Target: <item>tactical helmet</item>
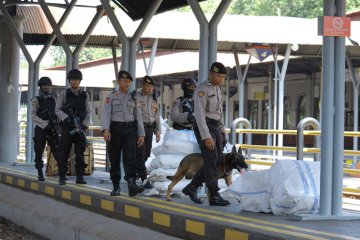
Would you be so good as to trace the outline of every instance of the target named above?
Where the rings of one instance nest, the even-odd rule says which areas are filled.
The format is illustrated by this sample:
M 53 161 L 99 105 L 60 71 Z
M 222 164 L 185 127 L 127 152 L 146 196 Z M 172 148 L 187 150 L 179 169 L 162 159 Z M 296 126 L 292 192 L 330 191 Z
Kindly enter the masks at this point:
M 67 77 L 68 80 L 73 79 L 77 79 L 82 80 L 82 74 L 80 70 L 78 69 L 73 69 L 69 71 Z
M 50 78 L 45 76 L 46 77 L 41 77 L 38 82 L 38 86 L 41 87 L 45 85 L 52 85 L 52 82 Z
M 197 85 L 197 83 L 195 79 L 191 78 L 187 78 L 185 79 L 184 79 L 181 85 L 181 89 L 185 91 L 186 90 L 188 89 L 188 86 L 192 86 L 191 85 L 196 87 Z

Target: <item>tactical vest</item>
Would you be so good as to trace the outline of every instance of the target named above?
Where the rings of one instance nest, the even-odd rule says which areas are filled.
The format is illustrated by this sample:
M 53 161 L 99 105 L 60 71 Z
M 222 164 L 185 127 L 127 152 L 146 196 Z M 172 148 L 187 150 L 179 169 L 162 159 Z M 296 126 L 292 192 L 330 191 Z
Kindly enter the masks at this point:
M 46 120 L 50 120 L 49 117 L 48 113 L 44 112 L 47 109 L 52 119 L 55 120 L 56 117 L 55 112 L 55 99 L 52 97 L 45 98 L 42 96 L 38 96 L 35 98 L 37 98 L 39 105 L 39 107 L 37 111 L 37 114 L 41 119 Z
M 85 91 L 80 91 L 82 92 L 78 95 L 76 95 L 69 89 L 67 89 L 66 94 L 66 105 L 69 105 L 70 107 L 79 118 L 83 121 L 86 115 L 86 101 L 87 95 Z
M 190 101 L 184 98 L 185 97 L 180 97 L 181 107 L 182 105 L 182 110 L 183 114 L 185 112 L 189 112 L 194 113 L 194 101 Z M 190 109 L 188 105 L 188 103 L 191 107 Z

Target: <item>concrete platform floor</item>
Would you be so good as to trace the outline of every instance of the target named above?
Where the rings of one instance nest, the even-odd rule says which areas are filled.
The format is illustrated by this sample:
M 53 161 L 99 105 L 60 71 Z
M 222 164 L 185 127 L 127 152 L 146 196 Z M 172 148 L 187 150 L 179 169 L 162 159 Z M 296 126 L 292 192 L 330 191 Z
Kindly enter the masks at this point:
M 162 197 L 148 197 L 143 194 L 133 197 L 128 197 L 126 184 L 121 185 L 122 192 L 121 196 L 110 198 L 109 194 L 112 188 L 108 173 L 101 171 L 96 171 L 90 176 L 86 176 L 87 185 L 76 185 L 74 176 L 69 176 L 68 184 L 62 187 L 57 184 L 58 177 L 46 177 L 46 182 L 38 182 L 33 165 L 22 165 L 14 166 L 8 163 L 0 163 L 0 182 L 15 187 L 61 201 L 65 203 L 113 218 L 122 220 L 180 238 L 189 239 L 224 239 L 228 240 L 237 239 L 360 239 L 360 220 L 333 220 L 299 221 L 287 216 L 276 216 L 270 214 L 240 211 L 236 198 L 227 198 L 232 204 L 226 207 L 208 207 L 207 200 L 201 205 L 192 203 L 188 198 L 174 197 L 172 202 L 168 202 Z M 343 216 L 352 216 L 359 217 L 360 212 L 356 210 L 343 210 Z

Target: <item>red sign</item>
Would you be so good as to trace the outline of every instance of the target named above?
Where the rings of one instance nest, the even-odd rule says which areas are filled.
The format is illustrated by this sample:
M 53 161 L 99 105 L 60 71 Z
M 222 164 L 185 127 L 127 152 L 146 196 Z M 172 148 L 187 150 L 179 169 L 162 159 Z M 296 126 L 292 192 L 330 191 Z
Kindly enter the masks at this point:
M 329 36 L 346 37 L 350 37 L 351 35 L 351 18 L 349 17 L 340 17 L 328 16 L 324 16 L 323 19 L 323 36 Z

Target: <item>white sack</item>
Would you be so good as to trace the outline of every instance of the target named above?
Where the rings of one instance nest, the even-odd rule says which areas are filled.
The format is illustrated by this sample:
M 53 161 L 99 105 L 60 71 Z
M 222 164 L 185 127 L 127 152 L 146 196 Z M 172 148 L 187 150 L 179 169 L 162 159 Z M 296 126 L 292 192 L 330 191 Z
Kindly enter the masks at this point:
M 240 209 L 253 212 L 271 212 L 269 199 L 270 197 L 270 192 L 268 187 L 269 175 L 269 170 L 262 170 L 264 171 L 252 172 L 248 172 L 239 176 L 233 183 L 229 188 L 230 193 L 236 196 L 240 203 Z
M 181 161 L 185 156 L 186 155 L 180 155 L 164 154 L 160 154 L 162 155 L 157 155 L 151 162 L 149 170 L 151 171 L 154 169 L 160 168 L 165 169 L 177 169 Z
M 195 135 L 193 130 L 183 130 L 167 129 L 165 133 L 164 139 L 164 143 L 165 142 L 171 139 L 180 140 L 184 140 L 188 141 L 197 142 Z
M 320 172 L 320 162 L 295 161 L 291 160 L 282 160 L 275 163 L 270 170 L 270 183 L 271 189 L 270 203 L 272 211 L 275 215 L 311 214 L 317 211 L 319 206 Z
M 172 176 L 176 174 L 177 169 L 168 169 L 156 168 L 158 169 L 154 169 L 149 173 L 148 180 L 152 182 L 161 182 L 168 181 L 170 180 L 165 177 L 168 176 Z
M 197 142 L 190 141 L 186 140 L 181 140 L 173 139 L 169 138 L 171 139 L 164 140 L 163 144 L 159 146 L 152 149 L 152 152 L 155 156 L 163 154 L 178 154 L 187 155 L 193 153 L 200 153 L 200 150 Z

